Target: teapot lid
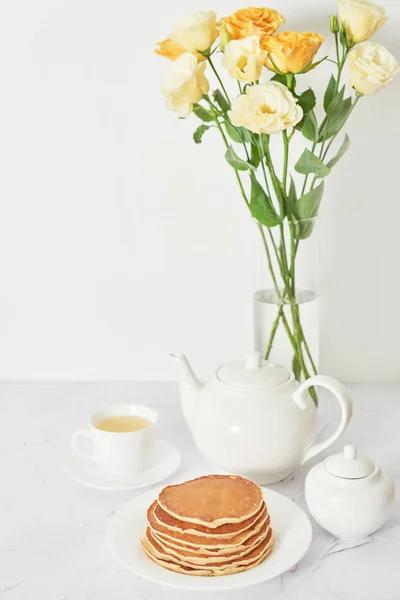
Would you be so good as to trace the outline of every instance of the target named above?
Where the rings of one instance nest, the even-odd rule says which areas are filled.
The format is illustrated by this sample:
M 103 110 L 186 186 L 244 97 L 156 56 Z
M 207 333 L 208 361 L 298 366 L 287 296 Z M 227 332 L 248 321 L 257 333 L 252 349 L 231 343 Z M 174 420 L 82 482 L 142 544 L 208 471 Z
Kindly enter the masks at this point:
M 357 450 L 354 446 L 346 445 L 342 453 L 341 453 L 330 456 L 325 462 L 325 466 L 328 472 L 336 477 L 348 479 L 359 479 L 364 478 L 372 474 L 375 469 L 375 464 L 368 459 L 357 455 Z
M 270 363 L 261 359 L 260 352 L 253 352 L 245 355 L 245 360 L 236 362 L 228 363 L 220 367 L 217 372 L 218 379 L 224 383 L 234 386 L 244 388 L 257 389 L 277 386 L 288 381 L 291 374 L 289 370 L 284 367 Z

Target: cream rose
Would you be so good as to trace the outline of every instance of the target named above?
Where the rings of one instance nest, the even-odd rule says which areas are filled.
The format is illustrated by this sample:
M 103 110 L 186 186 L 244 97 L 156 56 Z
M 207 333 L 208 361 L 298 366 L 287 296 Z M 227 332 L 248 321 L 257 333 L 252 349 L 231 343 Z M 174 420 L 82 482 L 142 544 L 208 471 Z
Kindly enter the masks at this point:
M 200 101 L 204 94 L 207 94 L 209 90 L 209 83 L 204 73 L 206 68 L 206 62 L 198 63 L 196 56 L 191 53 L 184 53 L 173 62 L 169 64 L 165 76 L 162 91 L 166 101 L 167 108 L 174 111 L 180 117 L 186 118 L 192 111 L 194 104 Z
M 247 87 L 246 93 L 239 96 L 232 102 L 232 110 L 228 112 L 230 118 L 233 125 L 238 126 L 242 126 L 257 134 L 272 134 L 281 132 L 286 129 L 295 125 L 300 122 L 303 116 L 303 111 L 301 107 L 297 105 L 294 97 L 290 91 L 283 85 L 277 82 L 270 82 Z
M 215 11 L 200 11 L 188 16 L 175 25 L 172 30 L 170 37 L 172 40 L 181 46 L 187 51 L 192 52 L 207 52 L 215 41 L 218 36 L 218 30 L 216 24 L 216 15 Z
M 248 82 L 254 82 L 259 79 L 265 58 L 265 54 L 260 50 L 260 39 L 256 35 L 239 40 L 232 40 L 226 45 L 224 55 L 222 59 L 222 64 L 227 70 L 229 75 L 236 79 Z
M 385 87 L 392 81 L 395 74 L 399 72 L 399 66 L 394 56 L 383 46 L 377 43 L 365 42 L 356 46 L 349 55 L 348 60 L 351 84 L 358 93 L 367 95 L 376 93 Z
M 369 39 L 385 24 L 388 19 L 386 16 L 384 8 L 368 0 L 337 0 L 340 24 L 345 23 L 348 40 L 353 44 L 355 44 Z

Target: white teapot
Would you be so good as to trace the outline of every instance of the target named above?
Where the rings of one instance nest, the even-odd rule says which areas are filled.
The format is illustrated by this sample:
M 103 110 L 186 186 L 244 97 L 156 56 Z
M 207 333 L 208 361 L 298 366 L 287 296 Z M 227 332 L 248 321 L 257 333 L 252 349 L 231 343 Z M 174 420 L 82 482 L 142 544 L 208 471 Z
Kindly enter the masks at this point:
M 340 382 L 330 377 L 318 375 L 300 385 L 289 370 L 260 359 L 260 353 L 254 352 L 246 355 L 244 361 L 225 364 L 218 369 L 211 380 L 203 385 L 196 378 L 185 356 L 181 355 L 170 355 L 180 362 L 181 371 L 180 384 L 182 410 L 199 451 L 213 464 L 229 472 L 242 475 L 260 484 L 274 483 L 287 477 L 296 466 L 305 462 L 334 443 L 345 430 L 352 416 L 352 404 L 346 389 Z M 322 386 L 331 391 L 339 402 L 341 410 L 341 420 L 337 430 L 327 441 L 314 445 L 316 434 L 316 408 L 308 392 L 311 386 Z
M 364 539 L 383 525 L 388 518 L 395 495 L 394 483 L 392 477 L 368 459 L 358 456 L 356 448 L 350 445 L 345 447 L 342 453 L 330 456 L 312 468 L 308 474 L 305 483 L 305 498 L 310 512 L 318 523 L 330 533 L 336 537 L 344 539 Z

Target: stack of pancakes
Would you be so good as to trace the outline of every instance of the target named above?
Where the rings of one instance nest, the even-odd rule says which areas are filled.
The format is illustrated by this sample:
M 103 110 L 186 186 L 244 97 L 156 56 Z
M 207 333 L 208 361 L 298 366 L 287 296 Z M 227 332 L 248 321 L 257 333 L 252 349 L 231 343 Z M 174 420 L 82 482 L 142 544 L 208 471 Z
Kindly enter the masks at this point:
M 272 549 L 274 540 L 267 508 L 260 488 L 248 480 L 238 476 L 210 475 L 180 484 L 166 487 L 161 492 L 158 498 L 147 510 L 148 524 L 142 544 L 147 555 L 156 563 L 170 570 L 190 575 L 211 576 L 226 575 L 241 572 L 256 566 L 265 559 Z

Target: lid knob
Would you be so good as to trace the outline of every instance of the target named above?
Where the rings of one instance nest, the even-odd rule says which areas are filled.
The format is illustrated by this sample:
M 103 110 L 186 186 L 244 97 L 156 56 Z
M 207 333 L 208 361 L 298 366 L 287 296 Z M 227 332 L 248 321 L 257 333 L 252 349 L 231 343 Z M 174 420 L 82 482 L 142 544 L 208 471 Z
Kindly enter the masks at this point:
M 261 366 L 261 354 L 258 350 L 254 352 L 248 353 L 245 356 L 245 368 L 248 370 L 256 370 L 260 368 Z
M 344 458 L 347 460 L 353 460 L 355 459 L 357 454 L 357 450 L 355 447 L 355 446 L 350 445 L 346 445 L 343 450 Z

